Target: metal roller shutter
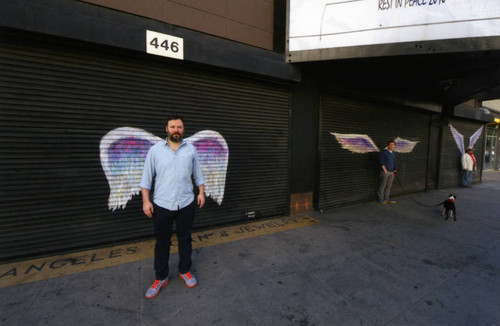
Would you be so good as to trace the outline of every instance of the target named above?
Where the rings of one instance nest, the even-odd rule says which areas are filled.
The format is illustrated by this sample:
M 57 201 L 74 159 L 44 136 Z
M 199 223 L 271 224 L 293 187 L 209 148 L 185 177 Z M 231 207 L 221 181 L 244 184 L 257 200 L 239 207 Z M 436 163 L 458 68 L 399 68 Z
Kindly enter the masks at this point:
M 379 169 L 378 165 L 379 151 L 384 149 L 388 140 L 399 137 L 407 140 L 419 142 L 410 153 L 396 153 L 398 172 L 402 185 L 395 181 L 393 185 L 392 195 L 396 195 L 418 191 L 425 190 L 429 132 L 430 124 L 430 115 L 407 108 L 400 108 L 336 97 L 331 95 L 323 95 L 321 101 L 320 163 L 319 188 L 317 202 L 318 208 L 324 209 L 361 201 L 376 200 L 379 182 Z M 362 137 L 371 139 L 379 150 L 369 152 L 357 153 L 343 147 L 337 137 L 330 133 L 337 133 L 341 137 L 350 137 L 344 135 L 355 135 L 356 139 L 363 142 Z
M 450 126 L 457 130 L 464 138 L 464 151 L 469 145 L 470 137 L 480 129 L 482 130 L 479 138 L 473 147 L 477 165 L 478 172 L 474 172 L 472 181 L 475 182 L 480 181 L 480 171 L 482 170 L 483 158 L 484 154 L 483 151 L 484 125 L 476 122 L 460 119 L 450 119 L 449 124 L 443 128 L 441 159 L 440 172 L 440 181 L 439 185 L 443 188 L 448 187 L 454 187 L 461 184 L 462 171 L 461 164 L 461 152 L 452 134 Z
M 163 60 L 149 55 L 32 34 L 0 30 L 2 50 L 0 54 L 1 65 L 0 166 L 1 189 L 0 228 L 0 261 L 152 237 L 152 222 L 143 216 L 141 196 L 133 196 L 124 209 L 110 210 L 108 206 L 109 186 L 100 161 L 100 140 L 111 130 L 121 127 L 139 128 L 161 138 L 165 137 L 165 118 L 168 113 L 179 113 L 186 118 L 186 138 L 201 130 L 216 130 L 226 139 L 229 154 L 224 198 L 220 206 L 209 198 L 205 207 L 197 212 L 196 229 L 255 218 L 287 215 L 289 207 L 289 119 L 290 93 L 286 85 L 213 73 L 194 68 L 183 62 Z

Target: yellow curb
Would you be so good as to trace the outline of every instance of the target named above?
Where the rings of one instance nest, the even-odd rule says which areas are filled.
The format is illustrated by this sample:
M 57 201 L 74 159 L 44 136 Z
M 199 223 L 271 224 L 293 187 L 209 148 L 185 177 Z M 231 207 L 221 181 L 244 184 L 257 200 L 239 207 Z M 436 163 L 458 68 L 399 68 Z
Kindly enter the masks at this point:
M 0 288 L 59 277 L 142 260 L 152 258 L 154 254 L 155 240 L 149 240 L 129 244 L 79 252 L 10 263 L 0 265 Z M 320 221 L 309 216 L 300 216 L 294 217 L 290 216 L 268 220 L 262 220 L 245 224 L 200 231 L 192 233 L 193 248 L 206 247 L 285 231 L 321 223 Z M 177 253 L 177 240 L 174 235 L 172 240 L 171 253 Z

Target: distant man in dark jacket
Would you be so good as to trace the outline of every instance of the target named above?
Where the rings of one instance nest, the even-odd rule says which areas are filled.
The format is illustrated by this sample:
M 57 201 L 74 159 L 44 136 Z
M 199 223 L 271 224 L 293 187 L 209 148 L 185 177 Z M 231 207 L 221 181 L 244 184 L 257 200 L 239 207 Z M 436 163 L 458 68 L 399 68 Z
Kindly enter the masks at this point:
M 378 193 L 378 199 L 379 203 L 384 204 L 388 203 L 395 204 L 396 202 L 390 198 L 390 194 L 393 182 L 397 168 L 396 165 L 396 160 L 394 150 L 396 144 L 394 140 L 390 140 L 387 144 L 387 148 L 382 151 L 379 158 L 380 172 L 380 185 Z

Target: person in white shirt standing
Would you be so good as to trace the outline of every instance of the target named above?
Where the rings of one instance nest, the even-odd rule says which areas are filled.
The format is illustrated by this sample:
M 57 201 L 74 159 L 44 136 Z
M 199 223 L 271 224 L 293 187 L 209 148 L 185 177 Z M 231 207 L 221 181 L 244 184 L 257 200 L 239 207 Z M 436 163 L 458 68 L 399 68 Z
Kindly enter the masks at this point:
M 461 159 L 461 163 L 463 171 L 462 181 L 461 186 L 464 187 L 470 187 L 470 185 L 472 178 L 472 174 L 474 170 L 477 170 L 476 164 L 476 160 L 473 154 L 473 149 L 469 147 L 468 149 L 467 147 L 466 153 L 462 155 Z

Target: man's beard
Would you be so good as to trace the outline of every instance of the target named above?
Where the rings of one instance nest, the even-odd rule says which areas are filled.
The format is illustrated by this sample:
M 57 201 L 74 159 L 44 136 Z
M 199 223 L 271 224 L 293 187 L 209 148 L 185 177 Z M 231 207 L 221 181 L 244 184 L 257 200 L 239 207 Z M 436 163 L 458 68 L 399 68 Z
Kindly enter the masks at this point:
M 171 140 L 173 142 L 181 142 L 182 140 L 182 135 L 178 133 L 173 133 L 175 134 L 169 134 L 168 136 L 169 140 Z M 179 137 L 174 137 L 177 136 Z

